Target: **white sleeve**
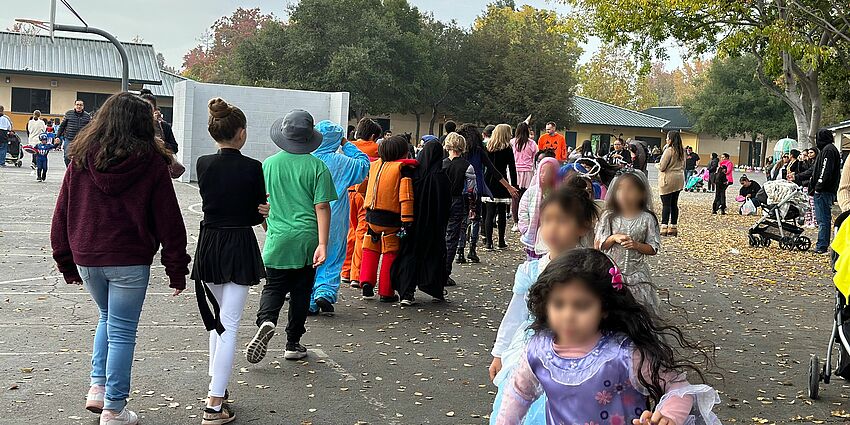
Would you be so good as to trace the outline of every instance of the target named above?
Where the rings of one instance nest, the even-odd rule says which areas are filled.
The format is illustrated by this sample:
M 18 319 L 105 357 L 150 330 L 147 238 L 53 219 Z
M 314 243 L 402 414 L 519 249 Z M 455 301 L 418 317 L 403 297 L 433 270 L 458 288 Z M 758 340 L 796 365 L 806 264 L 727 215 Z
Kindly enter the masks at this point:
M 501 357 L 503 353 L 510 345 L 514 336 L 519 328 L 525 323 L 528 318 L 529 314 L 525 298 L 525 294 L 520 294 L 514 293 L 499 327 L 495 343 L 491 353 L 495 357 Z

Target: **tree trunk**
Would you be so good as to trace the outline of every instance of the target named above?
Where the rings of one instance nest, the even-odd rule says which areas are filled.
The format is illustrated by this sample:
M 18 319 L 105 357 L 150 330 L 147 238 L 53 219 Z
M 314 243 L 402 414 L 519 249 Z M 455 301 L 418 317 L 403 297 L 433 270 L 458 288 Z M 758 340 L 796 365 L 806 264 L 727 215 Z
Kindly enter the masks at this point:
M 411 141 L 415 144 L 418 143 L 421 137 L 420 135 L 421 121 L 422 112 L 414 112 L 414 114 L 416 118 L 416 136 L 415 140 Z
M 437 106 L 433 104 L 432 109 L 432 116 L 429 123 L 429 134 L 436 135 L 435 131 L 435 127 L 437 119 Z
M 783 62 L 783 74 L 785 81 L 785 86 L 783 100 L 791 107 L 797 130 L 797 140 L 801 147 L 807 147 L 811 146 L 812 140 L 809 139 L 810 129 L 810 110 L 807 111 L 806 102 L 798 84 L 798 77 L 793 69 L 793 59 L 788 52 L 783 52 L 782 56 Z

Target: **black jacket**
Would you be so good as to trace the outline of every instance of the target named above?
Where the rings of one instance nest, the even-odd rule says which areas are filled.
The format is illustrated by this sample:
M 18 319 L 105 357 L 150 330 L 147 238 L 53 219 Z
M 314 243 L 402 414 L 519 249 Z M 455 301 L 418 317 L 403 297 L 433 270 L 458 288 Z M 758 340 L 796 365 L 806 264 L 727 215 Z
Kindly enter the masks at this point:
M 157 134 L 158 137 L 161 137 L 165 145 L 172 153 L 176 154 L 178 151 L 178 145 L 173 133 L 173 131 L 169 123 L 165 121 L 157 121 L 161 129 L 161 135 Z
M 84 111 L 78 113 L 73 109 L 66 112 L 57 132 L 57 136 L 63 137 L 69 142 L 73 140 L 82 128 L 88 124 L 92 118 L 88 112 Z
M 508 175 L 510 184 L 516 186 L 517 179 L 516 166 L 512 148 L 510 146 L 499 151 L 491 152 L 488 151 L 487 154 L 493 164 L 493 168 L 487 167 L 485 171 L 485 181 L 491 193 L 493 198 L 502 199 L 509 199 L 511 197 L 508 191 L 500 182 L 503 177 Z M 507 169 L 508 174 L 504 174 Z
M 828 130 L 822 130 L 818 133 L 817 144 L 820 150 L 814 164 L 812 177 L 809 183 L 809 187 L 810 193 L 826 193 L 837 194 L 841 171 L 841 156 L 839 150 L 835 147 L 832 135 Z M 829 132 L 828 136 L 824 133 Z

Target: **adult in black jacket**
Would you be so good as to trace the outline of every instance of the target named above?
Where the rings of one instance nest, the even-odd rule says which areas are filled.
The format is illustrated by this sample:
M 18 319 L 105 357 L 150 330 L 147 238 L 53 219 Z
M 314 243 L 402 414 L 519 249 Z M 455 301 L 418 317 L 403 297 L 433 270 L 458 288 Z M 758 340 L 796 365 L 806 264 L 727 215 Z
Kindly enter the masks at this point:
M 821 128 L 818 132 L 816 142 L 820 151 L 813 165 L 812 177 L 809 183 L 809 192 L 813 194 L 816 218 L 818 222 L 818 239 L 815 253 L 826 253 L 829 246 L 832 221 L 831 209 L 836 200 L 841 170 L 841 156 L 839 150 L 835 147 L 833 134 L 830 130 Z
M 70 162 L 68 155 L 68 149 L 70 145 L 79 132 L 84 127 L 90 122 L 92 118 L 90 114 L 84 110 L 84 102 L 76 99 L 74 109 L 66 112 L 57 132 L 57 136 L 64 139 L 63 149 L 64 153 L 64 160 L 67 168 Z
M 720 160 L 718 155 L 716 152 L 712 152 L 708 165 L 709 176 L 708 189 L 710 193 L 716 189 L 714 181 L 714 176 L 717 172 L 719 165 Z
M 511 185 L 515 187 L 517 180 L 516 165 L 513 151 L 510 141 L 512 137 L 512 130 L 509 124 L 500 124 L 495 128 L 486 148 L 493 167 L 487 167 L 485 174 L 485 181 L 491 195 L 483 199 L 485 207 L 484 227 L 485 247 L 489 250 L 493 249 L 493 230 L 498 221 L 498 247 L 502 249 L 507 247 L 505 240 L 505 234 L 507 222 L 507 209 L 511 204 L 513 196 L 507 189 L 499 183 L 503 176 L 509 176 Z

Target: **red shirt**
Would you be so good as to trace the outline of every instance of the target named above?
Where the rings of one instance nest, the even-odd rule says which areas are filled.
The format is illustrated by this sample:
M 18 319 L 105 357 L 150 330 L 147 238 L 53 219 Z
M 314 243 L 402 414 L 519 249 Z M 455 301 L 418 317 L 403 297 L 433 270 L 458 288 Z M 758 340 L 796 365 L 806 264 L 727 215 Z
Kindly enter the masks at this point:
M 551 136 L 547 133 L 539 137 L 538 146 L 538 150 L 553 150 L 557 160 L 562 162 L 567 160 L 567 147 L 565 137 L 559 133 L 555 133 L 555 135 Z

